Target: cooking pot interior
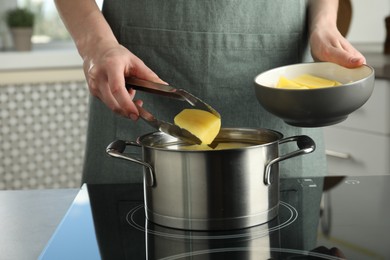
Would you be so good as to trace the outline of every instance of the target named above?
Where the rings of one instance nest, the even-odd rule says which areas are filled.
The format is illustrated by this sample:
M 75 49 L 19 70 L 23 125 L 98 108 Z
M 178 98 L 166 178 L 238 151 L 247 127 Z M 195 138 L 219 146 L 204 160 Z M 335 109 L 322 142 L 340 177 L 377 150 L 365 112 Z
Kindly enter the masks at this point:
M 251 146 L 255 146 L 269 144 L 278 141 L 284 136 L 279 132 L 267 129 L 259 129 L 237 128 L 222 128 L 214 141 L 210 146 L 213 147 L 217 147 L 218 144 L 223 144 L 236 143 L 235 148 L 239 148 Z M 142 146 L 155 148 L 159 149 L 178 150 L 188 150 L 188 144 L 176 138 L 166 134 L 162 132 L 156 132 L 139 137 L 136 141 Z

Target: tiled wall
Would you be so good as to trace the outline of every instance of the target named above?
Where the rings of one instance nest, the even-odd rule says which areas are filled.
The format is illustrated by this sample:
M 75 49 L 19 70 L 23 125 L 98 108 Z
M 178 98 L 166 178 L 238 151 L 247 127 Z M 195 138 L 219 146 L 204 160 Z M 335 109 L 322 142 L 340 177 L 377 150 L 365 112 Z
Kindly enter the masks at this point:
M 54 188 L 76 188 L 80 186 L 81 173 L 83 160 L 87 121 L 88 90 L 84 81 L 76 82 L 46 83 L 14 85 L 14 84 L 0 86 L 0 189 L 31 189 Z

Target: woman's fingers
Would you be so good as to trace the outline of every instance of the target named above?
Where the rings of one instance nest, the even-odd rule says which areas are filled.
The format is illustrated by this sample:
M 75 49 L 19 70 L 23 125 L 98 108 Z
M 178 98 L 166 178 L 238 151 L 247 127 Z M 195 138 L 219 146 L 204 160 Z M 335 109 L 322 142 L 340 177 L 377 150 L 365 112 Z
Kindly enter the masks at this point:
M 336 29 L 323 28 L 319 28 L 311 32 L 310 41 L 310 45 L 313 58 L 318 61 L 326 61 L 333 62 L 345 67 L 350 68 L 358 67 L 365 63 L 366 61 L 363 55 L 350 44 Z
M 130 93 L 126 88 L 125 82 L 125 78 L 123 70 L 119 70 L 119 66 L 115 66 L 107 71 L 108 77 L 108 85 L 112 95 L 115 99 L 118 104 L 119 108 L 119 113 L 124 116 L 132 119 L 133 120 L 137 120 L 139 115 L 138 110 L 133 102 L 133 98 L 136 93 Z
M 167 84 L 166 82 L 159 78 L 157 74 L 148 67 L 145 65 L 143 61 L 135 57 L 133 64 L 133 67 L 129 69 L 129 74 L 135 77 L 146 80 L 151 81 L 156 83 Z
M 134 120 L 138 120 L 139 114 L 136 104 L 141 107 L 143 103 L 141 100 L 133 101 L 136 91 L 132 89 L 126 90 L 125 77 L 133 76 L 160 83 L 165 84 L 160 78 L 137 57 L 121 45 L 118 44 L 114 46 L 111 46 L 101 53 L 94 53 L 95 57 L 91 57 L 84 60 L 84 68 L 91 94 L 100 99 L 110 109 L 116 113 Z
M 103 69 L 96 64 L 91 61 L 88 65 L 88 69 L 85 72 L 87 80 L 89 90 L 92 95 L 100 99 L 110 110 L 120 113 L 120 106 L 111 93 L 108 82 L 107 76 Z
M 348 68 L 352 68 L 360 66 L 366 62 L 366 61 L 363 55 L 352 46 L 347 40 L 343 38 L 340 38 L 336 40 L 338 40 L 338 44 L 335 46 L 330 46 L 329 55 L 329 61 L 331 61 Z
M 332 47 L 328 50 L 329 54 L 326 60 L 332 62 L 333 62 L 345 67 L 350 68 L 358 67 L 365 63 L 365 59 L 364 56 L 355 53 L 341 48 L 336 48 Z

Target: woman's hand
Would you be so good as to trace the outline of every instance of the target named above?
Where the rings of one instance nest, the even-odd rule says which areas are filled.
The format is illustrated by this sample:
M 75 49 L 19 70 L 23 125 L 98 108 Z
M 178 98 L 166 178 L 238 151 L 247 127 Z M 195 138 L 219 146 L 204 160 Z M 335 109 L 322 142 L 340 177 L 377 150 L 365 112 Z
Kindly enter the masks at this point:
M 125 85 L 125 77 L 134 76 L 143 79 L 157 82 L 158 83 L 165 83 L 137 57 L 128 50 L 119 44 L 107 22 L 96 4 L 95 0 L 55 0 L 58 12 L 71 35 L 84 62 L 83 65 L 85 75 L 91 94 L 103 101 L 111 110 L 123 116 L 128 117 L 134 120 L 138 119 L 139 113 L 135 103 L 141 107 L 142 101 L 133 101 L 135 90 L 127 91 Z
M 95 48 L 91 48 L 84 57 L 84 71 L 90 92 L 104 103 L 114 112 L 126 117 L 129 117 L 134 120 L 138 120 L 138 110 L 134 103 L 142 107 L 142 100 L 133 101 L 135 91 L 131 89 L 128 91 L 125 86 L 125 77 L 133 76 L 139 78 L 160 83 L 165 83 L 150 69 L 141 60 L 120 44 L 119 43 L 105 43 L 97 44 Z
M 309 41 L 312 55 L 315 60 L 320 61 L 326 61 L 333 62 L 345 67 L 351 68 L 360 66 L 366 62 L 364 56 L 351 45 L 341 34 L 338 30 L 337 27 L 338 0 L 309 0 Z
M 336 27 L 329 26 L 325 27 L 317 28 L 312 30 L 310 36 L 309 41 L 313 58 L 317 61 L 326 61 L 333 62 L 345 67 L 350 68 L 358 67 L 365 63 L 366 61 L 363 55 L 350 44 L 340 33 Z

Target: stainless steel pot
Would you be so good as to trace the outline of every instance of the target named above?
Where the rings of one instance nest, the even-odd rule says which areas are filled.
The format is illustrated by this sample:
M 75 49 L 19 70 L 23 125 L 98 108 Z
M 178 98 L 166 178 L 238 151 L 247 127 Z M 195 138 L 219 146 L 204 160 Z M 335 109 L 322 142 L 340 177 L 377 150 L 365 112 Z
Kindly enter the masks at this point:
M 307 136 L 296 136 L 284 138 L 281 133 L 266 129 L 223 128 L 215 140 L 219 143 L 244 143 L 249 146 L 222 150 L 192 150 L 184 149 L 185 144 L 177 139 L 161 132 L 156 132 L 139 137 L 136 142 L 118 140 L 111 143 L 107 148 L 107 153 L 112 156 L 128 160 L 145 166 L 144 175 L 144 192 L 146 217 L 154 223 L 173 228 L 193 230 L 222 230 L 244 228 L 261 224 L 267 222 L 277 216 L 279 203 L 279 175 L 278 162 L 289 158 L 313 152 L 315 148 L 315 142 Z M 142 148 L 142 159 L 137 159 L 125 154 L 126 146 L 136 146 Z M 279 155 L 279 145 L 296 141 L 298 149 L 283 155 Z

